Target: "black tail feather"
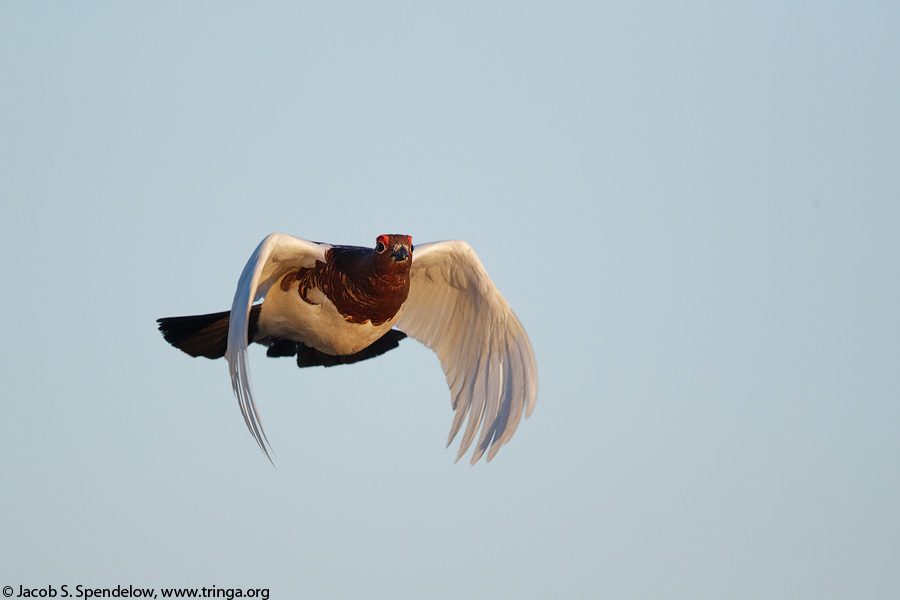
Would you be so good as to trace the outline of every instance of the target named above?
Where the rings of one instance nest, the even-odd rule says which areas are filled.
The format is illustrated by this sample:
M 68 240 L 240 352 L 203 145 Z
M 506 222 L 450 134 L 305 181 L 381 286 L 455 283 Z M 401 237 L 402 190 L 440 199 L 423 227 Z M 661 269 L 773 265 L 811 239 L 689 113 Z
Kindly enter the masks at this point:
M 159 329 L 166 341 L 193 357 L 201 356 L 212 359 L 224 357 L 227 347 L 227 340 L 230 311 L 201 315 L 164 318 L 157 319 Z M 256 305 L 251 308 L 249 323 L 249 339 L 253 339 L 257 328 L 260 306 Z
M 297 363 L 299 367 L 321 366 L 329 367 L 338 365 L 354 363 L 381 355 L 392 349 L 397 348 L 401 340 L 407 337 L 406 334 L 396 329 L 391 329 L 387 333 L 367 347 L 357 353 L 346 355 L 330 355 L 302 343 L 291 340 L 281 339 L 272 340 L 267 351 L 267 356 L 274 357 L 297 356 Z

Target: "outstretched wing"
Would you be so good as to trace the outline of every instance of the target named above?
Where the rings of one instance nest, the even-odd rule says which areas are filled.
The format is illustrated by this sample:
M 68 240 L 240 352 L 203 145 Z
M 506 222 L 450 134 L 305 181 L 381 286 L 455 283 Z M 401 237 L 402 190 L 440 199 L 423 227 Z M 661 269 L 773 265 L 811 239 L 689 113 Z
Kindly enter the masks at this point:
M 259 244 L 241 273 L 230 314 L 226 354 L 234 392 L 238 399 L 245 423 L 263 451 L 269 459 L 268 444 L 252 395 L 247 355 L 249 320 L 249 314 L 254 301 L 265 296 L 271 286 L 290 270 L 302 267 L 313 267 L 316 260 L 325 261 L 325 252 L 330 246 L 305 240 L 284 234 L 272 233 Z
M 464 241 L 445 241 L 414 246 L 410 277 L 410 293 L 400 312 L 396 327 L 431 348 L 439 357 L 451 391 L 452 405 L 456 412 L 447 444 L 452 443 L 468 413 L 469 418 L 460 446 L 457 461 L 467 451 L 479 427 L 481 432 L 470 463 L 476 463 L 488 447 L 488 462 L 513 435 L 523 414 L 529 417 L 535 405 L 537 390 L 537 369 L 532 347 L 524 329 L 506 301 L 494 285 L 474 251 Z

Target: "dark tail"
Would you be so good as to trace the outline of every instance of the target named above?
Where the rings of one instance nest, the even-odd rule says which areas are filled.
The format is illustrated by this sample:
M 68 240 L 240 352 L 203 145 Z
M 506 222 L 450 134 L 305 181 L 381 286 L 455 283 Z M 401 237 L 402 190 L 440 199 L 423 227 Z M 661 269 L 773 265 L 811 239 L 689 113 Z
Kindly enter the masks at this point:
M 298 367 L 322 366 L 329 367 L 344 364 L 351 364 L 381 355 L 388 351 L 398 347 L 400 341 L 408 336 L 397 329 L 392 329 L 369 346 L 353 354 L 336 356 L 327 354 L 300 342 L 283 339 L 277 339 L 263 340 L 269 347 L 266 356 L 275 357 L 296 356 Z
M 224 357 L 227 347 L 227 340 L 230 311 L 202 315 L 164 318 L 158 319 L 159 329 L 166 341 L 177 348 L 194 357 L 201 356 L 212 359 Z M 256 305 L 251 308 L 249 319 L 249 339 L 252 340 L 255 335 L 261 305 Z

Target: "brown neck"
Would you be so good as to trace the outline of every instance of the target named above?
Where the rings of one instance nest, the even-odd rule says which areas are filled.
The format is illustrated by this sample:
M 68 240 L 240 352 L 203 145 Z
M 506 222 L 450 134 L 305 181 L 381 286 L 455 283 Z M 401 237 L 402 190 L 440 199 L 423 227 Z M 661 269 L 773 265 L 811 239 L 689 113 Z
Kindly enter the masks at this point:
M 286 291 L 295 280 L 299 283 L 298 292 L 305 301 L 310 302 L 306 293 L 313 287 L 321 290 L 348 322 L 357 323 L 370 322 L 374 325 L 380 325 L 393 318 L 409 294 L 409 261 L 395 262 L 389 256 L 376 254 L 372 251 L 363 248 L 333 247 L 326 252 L 326 262 L 317 261 L 314 268 L 302 268 L 285 276 L 280 287 Z

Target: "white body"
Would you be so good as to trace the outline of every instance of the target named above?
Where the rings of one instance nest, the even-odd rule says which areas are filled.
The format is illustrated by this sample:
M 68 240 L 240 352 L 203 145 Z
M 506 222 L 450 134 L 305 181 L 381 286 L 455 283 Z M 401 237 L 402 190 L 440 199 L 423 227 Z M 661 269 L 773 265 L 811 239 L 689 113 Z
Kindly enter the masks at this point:
M 294 282 L 287 291 L 282 290 L 280 283 L 282 276 L 266 295 L 260 312 L 258 324 L 259 329 L 258 338 L 269 336 L 280 337 L 296 340 L 331 355 L 353 354 L 369 346 L 391 329 L 398 317 L 376 327 L 369 322 L 361 324 L 348 322 L 321 290 L 313 288 L 306 295 L 312 304 L 304 300 L 298 292 L 298 283 Z

